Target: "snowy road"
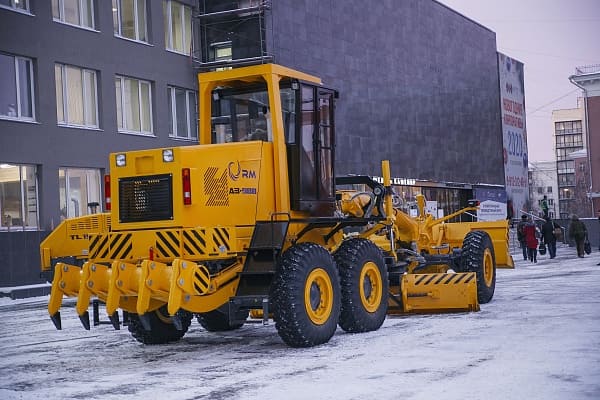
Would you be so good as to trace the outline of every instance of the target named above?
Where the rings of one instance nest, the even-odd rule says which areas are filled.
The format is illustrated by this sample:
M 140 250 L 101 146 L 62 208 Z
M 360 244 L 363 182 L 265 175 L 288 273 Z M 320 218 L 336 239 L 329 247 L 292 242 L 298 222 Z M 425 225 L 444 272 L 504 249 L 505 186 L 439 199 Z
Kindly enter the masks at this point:
M 565 399 L 600 399 L 600 265 L 600 255 L 597 251 L 584 259 L 577 259 L 572 248 L 563 247 L 554 261 L 543 255 L 537 265 L 522 261 L 516 254 L 517 270 L 499 270 L 495 298 L 478 313 L 422 316 L 389 317 L 379 331 L 363 334 L 347 334 L 339 330 L 328 344 L 308 349 L 293 349 L 284 345 L 272 324 L 266 327 L 257 323 L 247 324 L 240 330 L 223 334 L 206 333 L 195 321 L 181 343 L 146 347 L 135 341 L 126 330 L 116 331 L 108 324 L 84 331 L 69 300 L 62 311 L 64 331 L 56 331 L 46 312 L 46 298 L 19 300 L 0 299 L 0 399 L 365 399 Z

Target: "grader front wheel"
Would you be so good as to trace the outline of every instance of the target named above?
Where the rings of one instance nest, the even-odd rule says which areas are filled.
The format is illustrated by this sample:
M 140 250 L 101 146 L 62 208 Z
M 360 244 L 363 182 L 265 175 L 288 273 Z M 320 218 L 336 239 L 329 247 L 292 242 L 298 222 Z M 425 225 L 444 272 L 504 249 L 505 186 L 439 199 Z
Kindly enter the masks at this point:
M 488 303 L 493 297 L 495 289 L 496 277 L 496 264 L 493 244 L 489 234 L 483 231 L 471 231 L 464 237 L 461 258 L 461 272 L 476 272 L 478 300 L 480 304 Z
M 128 330 L 137 341 L 146 344 L 164 344 L 180 340 L 186 333 L 190 325 L 192 318 L 192 314 L 186 311 L 178 311 L 179 316 L 183 330 L 178 330 L 172 320 L 168 313 L 166 305 L 156 310 L 148 313 L 147 317 L 151 330 L 146 330 L 142 322 L 137 314 L 130 314 L 130 321 L 128 326 Z
M 369 240 L 357 238 L 348 240 L 343 243 L 335 254 L 335 260 L 339 270 L 342 298 L 341 313 L 339 323 L 340 327 L 348 332 L 364 332 L 376 330 L 381 326 L 386 316 L 388 302 L 387 298 L 389 285 L 387 271 L 381 252 L 377 246 Z
M 301 243 L 290 248 L 284 253 L 278 265 L 273 284 L 271 298 L 274 318 L 279 335 L 287 345 L 294 347 L 310 347 L 328 342 L 333 335 L 336 329 L 340 311 L 340 291 L 339 280 L 332 256 L 325 248 L 313 243 Z

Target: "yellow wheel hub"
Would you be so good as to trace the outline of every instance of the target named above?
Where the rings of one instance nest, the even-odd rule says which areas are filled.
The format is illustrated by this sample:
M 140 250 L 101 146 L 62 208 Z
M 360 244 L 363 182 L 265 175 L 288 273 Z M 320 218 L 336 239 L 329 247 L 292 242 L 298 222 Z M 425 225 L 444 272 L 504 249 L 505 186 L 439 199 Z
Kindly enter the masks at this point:
M 492 285 L 494 273 L 494 267 L 493 258 L 490 250 L 487 247 L 484 252 L 483 263 L 483 269 L 484 281 L 487 287 L 489 287 Z
M 333 288 L 331 280 L 327 272 L 321 268 L 315 268 L 309 275 L 305 283 L 304 302 L 309 319 L 316 325 L 322 325 L 327 321 L 331 314 L 333 307 L 334 300 L 333 295 Z
M 382 291 L 382 280 L 380 272 L 376 264 L 372 262 L 367 262 L 362 268 L 359 280 L 360 299 L 364 308 L 370 313 L 377 311 L 382 299 L 383 294 Z

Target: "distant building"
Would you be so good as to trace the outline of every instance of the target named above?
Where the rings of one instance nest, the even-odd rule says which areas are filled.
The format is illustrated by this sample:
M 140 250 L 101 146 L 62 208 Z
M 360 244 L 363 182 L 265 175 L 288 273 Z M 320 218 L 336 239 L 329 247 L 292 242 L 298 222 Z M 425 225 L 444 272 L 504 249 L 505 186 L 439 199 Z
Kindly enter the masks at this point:
M 587 66 L 577 67 L 575 75 L 569 77 L 569 80 L 583 91 L 583 107 L 584 111 L 583 122 L 586 127 L 585 132 L 585 141 L 588 149 L 587 156 L 588 169 L 590 184 L 586 189 L 587 197 L 591 200 L 590 212 L 596 217 L 600 211 L 600 64 Z
M 556 161 L 529 162 L 529 181 L 530 207 L 529 211 L 542 217 L 543 213 L 540 205 L 544 195 L 548 197 L 549 215 L 552 218 L 558 218 L 559 214 L 558 203 L 559 205 L 558 187 L 556 171 Z
M 575 196 L 574 195 L 576 185 L 575 176 L 575 161 L 568 156 L 572 153 L 584 149 L 586 145 L 584 130 L 584 115 L 583 102 L 579 101 L 578 108 L 555 110 L 552 113 L 552 120 L 554 128 L 554 133 L 557 177 L 559 204 L 559 214 L 560 218 L 568 218 L 570 214 L 575 213 L 573 204 Z
M 574 162 L 575 172 L 575 186 L 570 204 L 570 213 L 585 217 L 594 216 L 591 212 L 591 201 L 589 197 L 590 179 L 590 170 L 588 160 L 588 151 L 585 149 L 568 154 L 568 158 Z

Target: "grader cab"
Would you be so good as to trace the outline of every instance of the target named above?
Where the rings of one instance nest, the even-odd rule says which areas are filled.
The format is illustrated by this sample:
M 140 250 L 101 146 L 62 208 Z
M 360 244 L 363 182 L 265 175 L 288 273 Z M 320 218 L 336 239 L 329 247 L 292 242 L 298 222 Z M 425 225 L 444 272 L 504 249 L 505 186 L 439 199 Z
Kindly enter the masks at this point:
M 90 329 L 88 310 L 91 298 L 103 302 L 114 328 L 120 329 L 119 308 L 128 314 L 128 329 L 137 340 L 147 344 L 172 342 L 183 337 L 194 318 L 209 332 L 241 328 L 251 312 L 273 318 L 280 337 L 291 347 L 308 347 L 328 342 L 338 325 L 347 332 L 363 332 L 379 329 L 387 312 L 479 310 L 479 304 L 490 301 L 494 292 L 496 264 L 513 265 L 507 250 L 508 232 L 506 222 L 453 224 L 426 216 L 422 210 L 416 219 L 392 208 L 389 164 L 383 163 L 384 184 L 365 176 L 334 178 L 334 103 L 338 93 L 322 86 L 317 77 L 272 64 L 199 74 L 199 145 L 113 153 L 109 156 L 110 174 L 105 180 L 106 212 L 66 220 L 41 243 L 42 271 L 54 273 L 48 311 L 56 327 L 61 330 L 60 308 L 64 296 L 77 297 L 76 310 L 85 328 Z M 369 190 L 340 189 L 362 186 Z

